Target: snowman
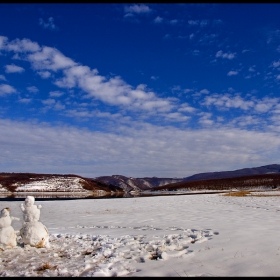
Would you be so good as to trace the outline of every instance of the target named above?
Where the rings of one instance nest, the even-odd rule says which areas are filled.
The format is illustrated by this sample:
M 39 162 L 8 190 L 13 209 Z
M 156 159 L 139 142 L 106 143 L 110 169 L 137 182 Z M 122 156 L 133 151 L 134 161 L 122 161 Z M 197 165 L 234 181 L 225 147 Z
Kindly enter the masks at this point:
M 17 236 L 15 232 L 13 227 L 11 225 L 12 221 L 15 220 L 21 220 L 18 218 L 10 216 L 10 209 L 11 208 L 7 207 L 3 209 L 2 209 L 0 213 L 0 249 L 4 250 L 4 249 L 8 248 L 12 248 L 16 246 L 17 244 Z
M 21 204 L 20 207 L 23 213 L 24 221 L 22 228 L 20 230 L 20 234 L 22 238 L 24 245 L 28 245 L 39 248 L 50 248 L 49 241 L 49 234 L 47 229 L 40 221 L 39 223 L 41 205 L 34 205 L 35 199 L 33 196 L 27 196 L 25 200 L 25 205 Z

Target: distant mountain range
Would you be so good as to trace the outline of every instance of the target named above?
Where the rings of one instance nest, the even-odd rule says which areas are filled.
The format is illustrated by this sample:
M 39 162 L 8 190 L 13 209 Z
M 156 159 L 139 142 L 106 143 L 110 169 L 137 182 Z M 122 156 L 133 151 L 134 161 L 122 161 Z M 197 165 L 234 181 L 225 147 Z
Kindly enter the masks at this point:
M 183 179 L 182 181 L 206 180 L 213 179 L 231 178 L 244 176 L 259 175 L 265 174 L 280 173 L 280 165 L 278 164 L 270 164 L 272 165 L 268 165 L 257 167 L 249 168 L 245 168 L 232 171 L 211 172 L 205 173 L 201 173 L 190 176 Z
M 280 174 L 280 164 L 271 164 L 271 165 L 249 168 L 240 169 L 232 171 L 228 171 L 201 173 L 182 178 L 163 178 L 151 177 L 137 178 L 127 177 L 122 175 L 102 176 L 94 178 L 86 178 L 76 175 L 71 174 L 67 175 L 55 174 L 18 173 L 0 173 L 0 193 L 11 192 L 9 193 L 30 192 L 63 192 L 86 193 L 109 193 L 122 192 L 126 193 L 133 192 L 140 192 L 149 190 L 166 189 L 173 189 L 178 186 L 182 187 L 186 186 L 190 186 L 190 182 L 205 182 L 211 180 L 212 185 L 219 185 L 218 181 L 222 183 L 224 179 L 242 178 L 234 181 L 241 182 L 246 176 L 252 178 L 264 175 L 266 176 L 276 174 Z M 203 183 L 198 184 L 191 184 L 194 186 L 203 186 Z M 214 184 L 212 180 L 216 180 Z
M 259 167 L 239 169 L 234 171 L 227 171 L 215 172 L 201 173 L 193 175 L 188 177 L 182 178 L 162 178 L 152 177 L 138 178 L 126 177 L 121 175 L 117 175 L 96 177 L 96 179 L 105 183 L 120 187 L 127 192 L 133 191 L 137 191 L 152 190 L 158 187 L 166 186 L 166 188 L 171 184 L 183 182 L 197 181 L 204 180 L 214 179 L 233 178 L 237 177 L 246 176 L 260 175 L 267 174 L 280 173 L 280 165 L 276 164 L 269 165 Z
M 127 177 L 120 175 L 113 175 L 111 176 L 104 176 L 93 178 L 95 179 L 102 182 L 107 184 L 117 186 L 121 188 L 126 192 L 136 191 L 137 192 L 146 190 L 150 190 L 156 187 L 165 185 L 173 183 L 181 182 L 182 180 L 183 179 L 173 178 L 161 178 L 153 177 L 137 178 Z

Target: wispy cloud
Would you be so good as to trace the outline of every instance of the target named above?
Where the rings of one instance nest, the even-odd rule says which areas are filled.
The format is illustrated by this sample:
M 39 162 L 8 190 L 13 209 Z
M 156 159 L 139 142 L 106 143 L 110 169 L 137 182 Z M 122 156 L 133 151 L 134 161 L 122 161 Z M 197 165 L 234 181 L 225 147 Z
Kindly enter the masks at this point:
M 55 102 L 55 99 L 47 99 L 40 101 L 45 105 L 51 105 L 55 104 L 56 100 Z
M 32 100 L 31 98 L 20 98 L 19 97 L 18 102 L 25 104 L 29 104 Z
M 233 108 L 245 110 L 253 110 L 257 113 L 265 113 L 269 111 L 275 106 L 279 103 L 279 98 L 270 98 L 266 97 L 262 99 L 259 99 L 253 98 L 249 100 L 246 100 L 239 95 L 237 94 L 233 95 L 229 94 L 213 94 L 213 95 L 205 97 L 204 101 L 200 104 L 207 106 L 213 105 L 222 110 Z
M 10 65 L 6 65 L 5 68 L 5 72 L 8 73 L 21 73 L 25 71 L 25 69 L 19 66 L 12 64 Z
M 6 81 L 6 80 L 5 76 L 1 75 L 0 76 L 0 80 Z
M 201 116 L 199 120 L 199 123 L 204 126 L 212 126 L 214 123 L 215 122 L 211 119 L 212 115 L 211 113 L 207 113 L 203 112 L 198 115 L 202 115 Z
M 30 41 L 32 40 L 26 39 L 21 39 L 23 40 L 17 39 L 13 40 L 9 42 L 8 43 L 8 38 L 4 36 L 0 36 L 0 49 L 4 50 L 5 51 L 11 51 L 15 52 L 19 54 L 22 53 L 35 52 L 39 50 L 40 49 L 39 45 L 35 42 Z
M 235 58 L 236 54 L 237 53 L 230 53 L 232 52 L 225 53 L 221 50 L 220 50 L 216 53 L 216 57 L 219 58 L 219 57 L 222 58 L 228 59 L 230 60 L 234 58 Z
M 185 103 L 181 104 L 179 109 L 178 110 L 179 112 L 183 112 L 192 113 L 196 111 L 197 109 L 193 107 L 191 107 L 188 103 Z
M 158 24 L 162 23 L 172 25 L 176 25 L 180 22 L 179 21 L 178 19 L 170 19 L 172 20 L 164 18 L 163 18 L 159 16 L 158 16 L 152 21 L 157 24 Z
M 53 17 L 49 17 L 46 23 L 41 17 L 39 20 L 39 25 L 43 27 L 45 29 L 53 30 L 57 29 L 57 27 L 54 23 L 54 19 Z
M 197 91 L 193 94 L 192 95 L 192 96 L 197 97 L 201 96 L 205 94 L 209 94 L 211 92 L 207 89 L 203 89 L 199 91 Z
M 156 24 L 161 23 L 163 22 L 163 18 L 159 16 L 157 16 L 154 20 L 153 19 L 154 23 L 158 23 Z
M 197 26 L 204 27 L 209 24 L 209 21 L 207 20 L 188 20 L 188 24 L 191 26 Z
M 46 79 L 50 77 L 51 75 L 52 74 L 48 71 L 38 71 L 37 74 L 39 75 L 44 79 Z
M 233 76 L 238 75 L 239 72 L 237 71 L 232 70 L 228 72 L 227 75 L 228 76 Z
M 58 87 L 70 89 L 76 87 L 81 89 L 86 95 L 85 97 L 99 100 L 105 103 L 112 105 L 123 106 L 130 110 L 139 110 L 150 111 L 155 113 L 160 112 L 169 112 L 175 108 L 174 101 L 175 100 L 159 98 L 154 92 L 150 90 L 143 84 L 138 85 L 136 88 L 128 84 L 118 76 L 113 77 L 109 79 L 103 76 L 99 75 L 97 69 L 91 69 L 87 66 L 79 65 L 81 64 L 75 62 L 70 58 L 65 56 L 59 51 L 57 49 L 45 46 L 39 48 L 38 44 L 28 41 L 29 47 L 24 54 L 23 48 L 16 45 L 22 46 L 24 44 L 18 39 L 11 42 L 13 45 L 13 52 L 21 52 L 21 57 L 19 58 L 30 62 L 33 70 L 35 70 L 40 76 L 43 73 L 51 73 L 55 74 L 59 71 L 62 71 L 62 77 L 55 80 L 54 82 Z M 11 51 L 10 44 L 6 38 L 5 41 L 5 45 L 0 49 L 3 50 Z
M 211 124 L 210 115 L 202 116 L 206 126 L 203 130 L 180 129 L 173 127 L 164 127 L 140 124 L 134 127 L 120 126 L 114 131 L 104 133 L 80 129 L 70 126 L 52 126 L 42 123 L 18 122 L 0 119 L 0 146 L 0 167 L 3 172 L 15 172 L 60 173 L 64 174 L 71 173 L 89 177 L 116 174 L 138 177 L 154 175 L 160 177 L 183 177 L 192 175 L 196 173 L 213 171 L 224 170 L 224 158 L 227 157 L 227 170 L 233 170 L 248 165 L 259 165 L 259 161 L 265 164 L 278 161 L 280 142 L 278 134 L 270 132 L 247 131 L 243 129 L 214 128 Z M 191 169 L 186 170 L 186 159 L 193 164 Z M 26 165 L 27 155 L 30 163 Z M 11 171 L 8 163 L 13 166 Z M 211 127 L 207 129 L 207 122 Z
M 127 13 L 134 14 L 144 14 L 151 13 L 153 9 L 149 8 L 149 6 L 143 4 L 137 5 L 139 4 L 134 4 L 136 5 L 126 6 L 124 7 L 124 11 L 127 15 Z
M 52 91 L 50 92 L 49 93 L 50 97 L 59 97 L 63 95 L 65 93 L 61 91 Z
M 37 93 L 39 91 L 37 87 L 33 86 L 29 86 L 28 88 L 27 86 L 27 90 L 32 93 Z
M 63 55 L 61 52 L 54 48 L 44 46 L 38 51 L 27 55 L 26 60 L 28 60 L 32 65 L 34 69 L 39 70 L 48 71 L 46 70 L 51 70 L 55 72 L 63 69 L 77 65 L 73 60 Z M 43 72 L 38 72 L 41 73 Z
M 17 90 L 13 87 L 7 84 L 0 84 L 0 96 L 4 96 L 9 94 L 17 92 L 15 91 Z
M 273 69 L 274 68 L 278 68 L 280 65 L 280 60 L 276 61 L 275 60 L 272 64 Z

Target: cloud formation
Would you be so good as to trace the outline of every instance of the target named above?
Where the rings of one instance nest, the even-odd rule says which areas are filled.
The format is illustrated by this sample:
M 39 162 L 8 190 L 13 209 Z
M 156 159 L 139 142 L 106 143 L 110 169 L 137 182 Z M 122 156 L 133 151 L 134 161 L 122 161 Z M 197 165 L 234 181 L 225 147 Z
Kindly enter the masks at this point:
M 15 91 L 17 90 L 13 87 L 7 84 L 0 84 L 0 96 L 4 96 L 9 94 L 17 92 Z
M 152 9 L 150 8 L 146 5 L 142 4 L 138 5 L 139 4 L 135 4 L 130 6 L 125 6 L 124 9 L 125 13 L 136 14 L 146 14 L 152 12 Z
M 137 177 L 143 176 L 172 177 L 183 177 L 202 172 L 219 171 L 224 170 L 224 159 L 227 158 L 227 170 L 232 170 L 244 167 L 258 166 L 260 162 L 267 164 L 278 161 L 280 142 L 278 134 L 267 132 L 248 131 L 240 129 L 214 128 L 198 130 L 180 129 L 173 127 L 163 127 L 144 124 L 139 124 L 133 128 L 122 126 L 111 132 L 96 132 L 69 126 L 52 126 L 41 123 L 18 122 L 0 119 L 0 148 L 0 167 L 2 171 L 13 172 L 59 173 L 64 174 L 74 173 L 90 177 L 105 175 L 119 174 Z M 203 116 L 206 121 L 209 116 Z
M 216 53 L 216 57 L 218 58 L 222 58 L 231 60 L 236 57 L 236 53 L 229 53 L 231 52 L 225 53 L 221 50 L 220 50 Z
M 265 97 L 262 99 L 250 98 L 252 99 L 247 100 L 243 98 L 238 94 L 233 95 L 228 93 L 226 94 L 214 94 L 210 96 L 205 97 L 204 101 L 200 103 L 203 105 L 208 106 L 209 106 L 213 105 L 222 110 L 232 108 L 245 110 L 246 111 L 250 109 L 251 110 L 255 111 L 257 113 L 265 113 L 273 109 L 273 107 L 277 106 L 279 101 L 279 98 L 273 98 Z
M 25 69 L 16 65 L 12 64 L 10 65 L 6 65 L 5 68 L 5 72 L 8 73 L 21 73 L 25 71 Z
M 228 72 L 227 75 L 228 76 L 233 76 L 238 75 L 238 71 L 234 71 L 232 70 Z
M 140 84 L 135 88 L 128 84 L 118 76 L 107 79 L 103 76 L 99 75 L 97 69 L 91 69 L 87 66 L 84 66 L 63 55 L 60 51 L 54 48 L 45 46 L 41 47 L 36 43 L 26 39 L 21 40 L 17 39 L 10 42 L 6 37 L 0 37 L 0 43 L 2 39 L 0 50 L 11 51 L 22 54 L 17 58 L 30 62 L 32 67 L 42 78 L 49 78 L 53 72 L 55 74 L 61 70 L 63 74 L 62 78 L 56 79 L 55 83 L 58 87 L 71 89 L 75 87 L 79 88 L 86 93 L 86 97 L 95 99 L 111 105 L 119 106 L 123 106 L 131 110 L 139 110 L 159 112 L 169 112 L 175 107 L 173 99 L 165 99 L 157 97 L 155 93 L 147 88 L 145 84 Z M 138 11 L 136 7 L 132 6 Z
M 47 21 L 48 22 L 44 22 L 44 21 L 41 17 L 39 20 L 39 25 L 43 27 L 45 29 L 53 30 L 57 29 L 56 25 L 54 23 L 54 19 L 53 17 L 49 17 Z

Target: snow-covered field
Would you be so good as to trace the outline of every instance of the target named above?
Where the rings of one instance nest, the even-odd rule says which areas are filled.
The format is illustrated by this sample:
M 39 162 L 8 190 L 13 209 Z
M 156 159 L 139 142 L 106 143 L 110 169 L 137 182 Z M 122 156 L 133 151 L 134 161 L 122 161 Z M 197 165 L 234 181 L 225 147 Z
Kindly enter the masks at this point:
M 194 195 L 142 197 L 113 199 L 104 199 L 41 201 L 34 202 L 42 205 L 40 221 L 48 228 L 50 235 L 50 249 L 39 249 L 28 246 L 23 247 L 19 238 L 19 245 L 13 249 L 8 249 L 0 253 L 0 276 L 183 276 L 280 276 L 280 243 L 279 239 L 280 225 L 280 196 L 253 197 L 226 197 L 221 194 L 200 194 Z M 12 224 L 16 231 L 21 228 L 23 217 L 19 206 L 23 201 L 0 201 L 0 210 L 6 207 L 10 207 L 12 216 L 21 218 L 20 222 L 14 220 Z

